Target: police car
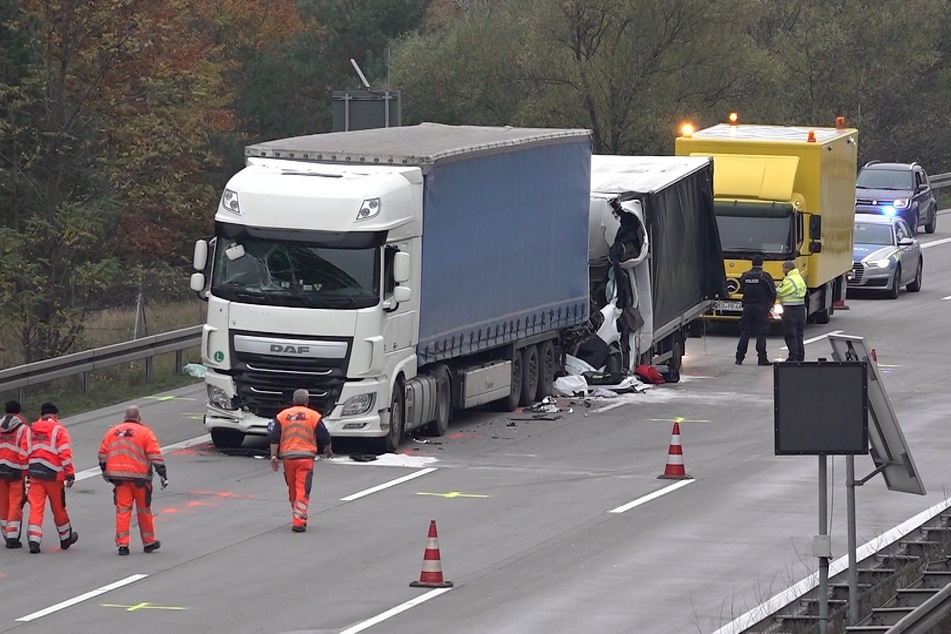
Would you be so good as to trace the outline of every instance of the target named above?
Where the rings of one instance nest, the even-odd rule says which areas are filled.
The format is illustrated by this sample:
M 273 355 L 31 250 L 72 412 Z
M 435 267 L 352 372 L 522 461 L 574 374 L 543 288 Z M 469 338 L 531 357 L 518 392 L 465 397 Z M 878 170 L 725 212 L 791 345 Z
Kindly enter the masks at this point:
M 847 290 L 873 290 L 893 299 L 898 297 L 900 287 L 905 286 L 908 291 L 917 292 L 921 289 L 923 261 L 922 251 L 907 222 L 902 217 L 857 213 L 855 219 L 853 266 L 847 277 Z

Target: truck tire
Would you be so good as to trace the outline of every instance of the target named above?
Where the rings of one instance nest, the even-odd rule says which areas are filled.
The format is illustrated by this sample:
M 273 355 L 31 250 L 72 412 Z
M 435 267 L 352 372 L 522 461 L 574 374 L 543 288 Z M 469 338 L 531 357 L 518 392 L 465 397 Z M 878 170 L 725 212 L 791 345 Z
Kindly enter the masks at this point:
M 245 438 L 245 434 L 237 430 L 220 428 L 216 428 L 211 430 L 210 434 L 215 447 L 219 449 L 236 449 L 241 447 Z
M 668 365 L 679 373 L 681 370 L 685 347 L 684 340 L 680 332 L 676 332 L 671 335 L 671 357 Z
M 538 345 L 538 357 L 539 369 L 538 382 L 535 397 L 535 401 L 540 401 L 551 394 L 552 386 L 555 376 L 555 369 L 556 363 L 554 347 L 551 341 L 544 341 Z
M 521 383 L 521 395 L 519 401 L 519 405 L 526 406 L 533 404 L 538 385 L 540 369 L 538 350 L 535 345 L 529 345 L 521 349 L 522 361 L 522 369 L 523 377 Z
M 502 411 L 512 412 L 517 409 L 521 398 L 523 373 L 522 366 L 522 358 L 521 351 L 513 349 L 513 353 L 510 359 L 512 375 L 511 378 L 511 390 L 509 396 L 497 401 L 498 408 Z
M 394 388 L 391 400 L 389 423 L 389 429 L 386 435 L 382 438 L 378 440 L 379 444 L 380 453 L 391 453 L 396 451 L 402 440 L 404 424 L 404 415 L 405 411 L 404 404 L 405 399 L 403 386 L 402 382 L 398 381 Z
M 452 412 L 451 383 L 451 374 L 449 368 L 444 364 L 438 364 L 431 373 L 436 382 L 436 388 L 435 419 L 424 426 L 424 432 L 430 436 L 440 437 L 445 435 L 451 422 Z

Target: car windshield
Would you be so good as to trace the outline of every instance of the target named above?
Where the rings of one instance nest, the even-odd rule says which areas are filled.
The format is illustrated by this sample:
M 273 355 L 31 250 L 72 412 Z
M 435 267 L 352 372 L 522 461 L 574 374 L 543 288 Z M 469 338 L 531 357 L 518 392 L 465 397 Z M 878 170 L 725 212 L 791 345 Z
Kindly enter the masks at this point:
M 866 169 L 862 169 L 858 175 L 856 183 L 856 187 L 867 189 L 876 189 L 909 190 L 913 189 L 911 170 Z
M 854 243 L 859 244 L 884 245 L 890 245 L 894 244 L 892 226 L 889 224 L 861 223 L 855 223 L 855 232 Z

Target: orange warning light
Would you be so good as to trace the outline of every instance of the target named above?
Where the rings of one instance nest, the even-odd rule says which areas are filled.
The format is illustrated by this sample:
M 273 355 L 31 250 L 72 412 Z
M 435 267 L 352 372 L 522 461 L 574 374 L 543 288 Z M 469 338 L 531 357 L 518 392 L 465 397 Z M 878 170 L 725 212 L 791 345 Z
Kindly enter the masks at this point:
M 689 123 L 684 123 L 681 127 L 681 134 L 683 137 L 690 138 L 695 130 L 694 126 Z
M 835 121 L 835 125 L 836 129 L 841 130 L 846 127 L 846 118 L 843 116 L 837 116 Z
M 815 143 L 816 141 L 816 136 L 815 131 L 811 130 L 808 133 L 807 138 L 807 142 L 811 143 Z
M 730 125 L 734 126 L 738 125 L 738 113 L 734 112 L 731 112 L 728 117 Z

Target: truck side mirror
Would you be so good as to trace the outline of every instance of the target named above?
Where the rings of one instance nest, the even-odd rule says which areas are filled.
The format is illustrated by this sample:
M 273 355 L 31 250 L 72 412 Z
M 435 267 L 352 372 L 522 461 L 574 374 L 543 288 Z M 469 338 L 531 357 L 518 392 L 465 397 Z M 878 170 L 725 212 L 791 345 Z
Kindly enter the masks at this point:
M 401 303 L 408 302 L 412 296 L 412 292 L 410 288 L 405 286 L 398 286 L 394 288 L 393 295 L 393 300 L 397 303 Z
M 822 243 L 819 241 L 812 241 L 809 245 L 810 253 L 822 253 Z
M 809 219 L 809 236 L 811 240 L 817 240 L 821 239 L 822 220 L 822 216 L 811 215 Z
M 397 284 L 401 284 L 410 281 L 410 257 L 408 253 L 401 251 L 394 254 L 393 271 L 394 280 Z
M 190 281 L 189 286 L 191 290 L 197 292 L 195 293 L 200 293 L 204 290 L 206 281 L 204 273 L 199 272 L 195 272 L 190 277 Z
M 193 268 L 198 271 L 203 271 L 207 264 L 209 249 L 208 241 L 202 239 L 195 242 L 193 258 Z

